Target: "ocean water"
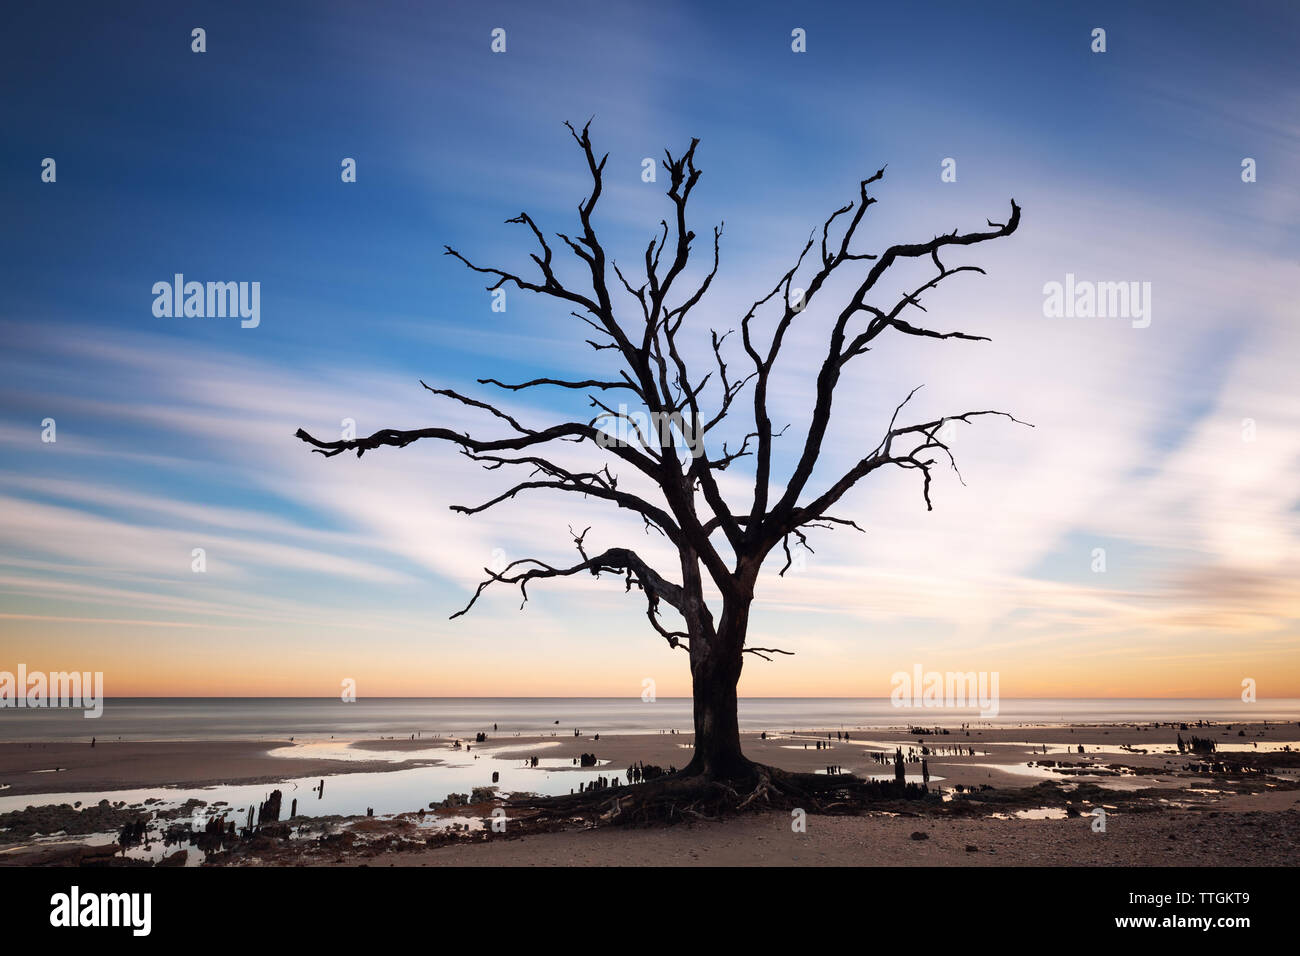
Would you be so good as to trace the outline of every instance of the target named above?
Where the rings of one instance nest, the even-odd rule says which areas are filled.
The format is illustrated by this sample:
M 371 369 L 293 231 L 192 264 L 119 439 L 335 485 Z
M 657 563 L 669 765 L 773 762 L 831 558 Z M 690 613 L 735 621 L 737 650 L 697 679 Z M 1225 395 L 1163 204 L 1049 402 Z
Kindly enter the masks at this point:
M 692 732 L 691 699 L 662 697 L 650 703 L 637 698 L 362 698 L 350 703 L 331 698 L 118 698 L 105 700 L 102 717 L 87 720 L 81 710 L 0 708 L 0 741 L 45 741 L 89 739 L 160 740 L 255 738 L 300 739 L 431 736 L 471 736 L 478 730 L 503 735 L 623 733 Z M 740 700 L 740 726 L 745 731 L 788 731 L 798 729 L 872 729 L 914 725 L 954 727 L 963 722 L 981 726 L 1210 720 L 1222 722 L 1270 721 L 1300 723 L 1300 699 L 1269 699 L 1247 704 L 1237 700 L 1187 699 L 1002 699 L 996 717 L 981 717 L 977 708 L 895 708 L 889 698 L 749 698 Z

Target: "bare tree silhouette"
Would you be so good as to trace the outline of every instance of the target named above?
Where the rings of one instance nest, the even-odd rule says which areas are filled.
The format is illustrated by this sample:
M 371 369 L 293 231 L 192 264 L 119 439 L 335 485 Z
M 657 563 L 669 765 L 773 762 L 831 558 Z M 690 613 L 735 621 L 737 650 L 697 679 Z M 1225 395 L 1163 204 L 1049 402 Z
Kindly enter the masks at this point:
M 867 189 L 884 178 L 883 168 L 861 182 L 859 199 L 836 210 L 807 241 L 795 262 L 739 321 L 741 341 L 753 369 L 737 378 L 724 359 L 725 334 L 711 329 L 712 367 L 706 375 L 691 375 L 678 344 L 688 317 L 705 296 L 718 270 L 722 226 L 713 228 L 711 266 L 699 284 L 673 297 L 697 236 L 687 225 L 687 205 L 702 173 L 694 163 L 697 139 L 678 157 L 664 153 L 671 213 L 644 252 L 644 275 L 631 280 L 607 255 L 593 225 L 608 154 L 597 159 L 586 124 L 581 130 L 566 124 L 585 157 L 593 187 L 578 208 L 579 234 L 556 234 L 591 275 L 580 290 L 563 284 L 554 271 L 552 246 L 527 212 L 506 221 L 528 227 L 540 248 L 531 255 L 537 278 L 476 264 L 451 247 L 445 249 L 471 270 L 493 277 L 489 291 L 509 285 L 561 301 L 595 333 L 586 343 L 599 353 L 612 352 L 616 368 L 605 377 L 577 381 L 549 377 L 509 384 L 488 377 L 478 382 L 513 392 L 548 387 L 587 391 L 597 417 L 533 430 L 487 402 L 424 384 L 429 391 L 494 416 L 508 431 L 507 437 L 482 439 L 441 427 L 379 431 L 365 438 L 322 442 L 301 429 L 295 434 L 325 457 L 432 439 L 447 441 L 489 469 L 520 465 L 529 476 L 478 507 L 451 506 L 466 515 L 484 511 L 528 489 L 575 493 L 629 510 L 666 537 L 679 553 L 678 580 L 652 567 L 629 547 L 615 547 L 589 555 L 584 532 L 573 535 L 580 561 L 563 567 L 528 558 L 487 573 L 462 615 L 491 583 L 518 585 L 524 597 L 532 581 L 609 572 L 644 593 L 648 621 L 670 646 L 689 651 L 694 703 L 694 756 L 684 771 L 656 782 L 679 793 L 710 788 L 736 796 L 740 805 L 779 792 L 807 792 L 813 781 L 754 764 L 741 753 L 736 691 L 745 653 L 767 657 L 785 650 L 746 645 L 757 574 L 771 551 L 783 548 L 783 575 L 792 562 L 791 542 L 805 546 L 807 529 L 859 526 L 831 512 L 849 490 L 880 467 L 893 466 L 920 471 L 925 505 L 930 508 L 931 469 L 941 461 L 957 466 L 940 431 L 946 423 L 1008 413 L 991 410 L 969 411 L 915 424 L 897 424 L 911 393 L 897 406 L 879 442 L 830 486 L 806 493 L 831 420 L 833 398 L 845 367 L 887 330 L 936 339 L 987 340 L 982 336 L 920 327 L 904 317 L 910 307 L 925 312 L 919 298 L 951 275 L 984 270 L 972 265 L 947 266 L 941 252 L 1011 235 L 1019 224 L 1021 210 L 1012 199 L 1009 220 L 980 232 L 950 232 L 921 243 L 890 245 L 877 255 L 849 250 L 869 207 L 876 202 Z M 767 405 L 771 374 L 790 327 L 838 269 L 865 269 L 865 275 L 836 315 L 816 382 L 811 422 L 791 474 L 779 492 L 772 485 L 774 429 Z M 591 472 L 573 471 L 546 456 L 563 441 L 592 445 L 645 476 L 660 493 L 655 501 L 621 488 L 608 463 Z M 885 308 L 867 301 L 883 275 L 899 260 L 930 259 L 936 274 Z M 706 439 L 728 415 L 741 413 L 740 394 L 751 385 L 753 423 L 739 447 L 709 452 Z M 756 470 L 752 498 L 743 510 L 730 507 L 716 477 L 737 459 L 751 456 Z M 671 429 L 647 430 L 600 395 L 624 392 L 655 421 L 668 422 L 695 440 L 686 454 Z M 755 318 L 766 308 L 776 320 L 766 344 L 756 342 Z M 610 271 L 632 302 L 633 319 L 616 310 Z M 793 283 L 814 247 L 816 256 L 800 297 Z M 602 424 L 613 422 L 630 436 L 615 442 Z M 664 604 L 675 612 L 681 624 L 662 620 Z M 705 393 L 712 379 L 716 397 L 706 408 Z M 717 594 L 707 600 L 706 578 Z M 739 785 L 753 788 L 740 798 Z

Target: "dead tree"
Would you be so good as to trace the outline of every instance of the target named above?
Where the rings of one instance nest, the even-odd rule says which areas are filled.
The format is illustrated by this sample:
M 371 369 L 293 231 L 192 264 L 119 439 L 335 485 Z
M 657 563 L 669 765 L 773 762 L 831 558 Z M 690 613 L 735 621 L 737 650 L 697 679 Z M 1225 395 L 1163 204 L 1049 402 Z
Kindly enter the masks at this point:
M 536 242 L 533 277 L 475 263 L 448 245 L 445 252 L 490 279 L 490 292 L 509 286 L 558 301 L 595 333 L 585 340 L 607 367 L 590 379 L 539 378 L 513 384 L 486 377 L 478 383 L 514 393 L 543 387 L 585 392 L 597 416 L 532 428 L 484 400 L 420 383 L 433 394 L 491 415 L 504 437 L 482 438 L 436 426 L 407 430 L 384 429 L 362 438 L 323 442 L 301 429 L 295 434 L 325 457 L 432 439 L 449 443 L 488 469 L 522 468 L 528 477 L 477 506 L 452 505 L 454 511 L 475 515 L 529 490 L 576 494 L 628 510 L 671 542 L 680 560 L 671 572 L 654 569 L 631 547 L 588 549 L 584 533 L 573 535 L 579 561 L 562 565 L 528 558 L 491 571 L 456 617 L 467 612 L 490 584 L 518 585 L 525 602 L 531 581 L 607 572 L 644 596 L 649 624 L 671 646 L 689 652 L 694 702 L 695 755 L 686 769 L 672 776 L 680 788 L 710 782 L 739 797 L 738 785 L 753 789 L 740 803 L 796 786 L 791 775 L 755 765 L 743 755 L 738 725 L 737 686 L 746 652 L 768 659 L 787 650 L 747 645 L 746 636 L 760 567 L 780 547 L 786 572 L 809 529 L 862 528 L 833 511 L 848 491 L 876 470 L 891 466 L 919 471 L 923 501 L 930 510 L 932 469 L 939 463 L 957 465 L 940 431 L 947 423 L 1010 414 L 992 410 L 969 411 L 903 426 L 897 421 L 912 394 L 899 402 L 876 444 L 837 480 L 824 487 L 808 488 L 831 421 L 834 394 L 847 368 L 887 331 L 931 339 L 986 340 L 983 336 L 913 325 L 910 310 L 925 312 L 920 298 L 949 277 L 982 268 L 944 263 L 949 251 L 1013 234 L 1022 212 L 1012 199 L 1009 219 L 981 231 L 944 233 L 924 242 L 891 245 L 876 254 L 854 251 L 854 241 L 873 199 L 867 191 L 885 176 L 883 168 L 860 182 L 858 199 L 835 210 L 805 243 L 794 264 L 739 318 L 740 341 L 753 369 L 737 377 L 723 356 L 727 333 L 710 329 L 711 369 L 703 374 L 689 372 L 684 355 L 688 322 L 718 272 L 722 226 L 712 229 L 711 264 L 701 280 L 679 290 L 696 235 L 688 226 L 687 207 L 701 174 L 695 163 L 697 139 L 678 157 L 665 153 L 670 212 L 644 250 L 643 275 L 632 276 L 609 258 L 594 228 L 608 154 L 597 158 L 586 127 L 567 125 L 585 159 L 593 187 L 577 208 L 579 231 L 556 236 L 581 264 L 582 287 L 567 286 L 556 274 L 553 247 L 526 211 L 505 221 L 526 227 Z M 787 333 L 831 278 L 845 271 L 860 276 L 848 301 L 838 308 L 813 389 L 811 422 L 785 484 L 774 483 L 773 450 L 779 436 L 768 410 L 769 383 Z M 869 301 L 885 272 L 902 260 L 930 260 L 935 273 L 917 287 L 882 305 Z M 753 498 L 734 508 L 720 490 L 717 475 L 740 458 L 753 458 Z M 753 414 L 739 447 L 708 448 L 713 430 L 748 406 Z M 605 459 L 594 471 L 575 471 L 549 456 L 565 442 L 586 446 Z M 657 494 L 641 496 L 620 485 L 614 467 L 631 469 L 648 479 Z M 674 423 L 678 431 L 641 429 L 626 407 L 615 410 L 611 395 L 626 396 L 643 420 Z M 758 337 L 759 313 L 775 323 L 770 336 Z M 627 440 L 612 440 L 610 423 L 625 432 Z M 695 439 L 683 454 L 681 434 Z M 706 580 L 717 596 L 707 600 Z M 666 622 L 665 605 L 676 617 Z

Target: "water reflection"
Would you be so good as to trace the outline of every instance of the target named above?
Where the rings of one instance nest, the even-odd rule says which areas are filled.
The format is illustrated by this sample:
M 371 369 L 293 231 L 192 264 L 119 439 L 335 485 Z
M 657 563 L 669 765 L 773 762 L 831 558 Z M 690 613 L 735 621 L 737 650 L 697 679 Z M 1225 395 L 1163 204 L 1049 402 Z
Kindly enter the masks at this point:
M 438 765 L 384 771 L 329 774 L 323 777 L 287 777 L 272 783 L 225 785 L 200 788 L 156 787 L 109 791 L 50 793 L 0 797 L 0 813 L 53 804 L 94 804 L 103 799 L 128 806 L 143 805 L 146 800 L 159 799 L 152 809 L 172 809 L 193 798 L 210 805 L 222 801 L 232 809 L 232 818 L 242 825 L 248 807 L 263 802 L 275 788 L 282 791 L 282 816 L 286 817 L 295 799 L 299 816 L 363 815 L 371 808 L 377 815 L 414 811 L 445 799 L 451 793 L 470 793 L 473 788 L 492 786 L 495 772 L 500 793 L 529 792 L 545 795 L 565 794 L 599 777 L 624 777 L 608 760 L 586 768 L 573 765 L 570 758 L 539 758 L 537 768 L 525 767 L 522 754 L 503 758 L 488 750 L 466 752 L 449 750 L 444 746 L 436 750 Z M 365 751 L 351 750 L 352 759 L 366 759 Z M 323 779 L 323 792 L 316 792 Z

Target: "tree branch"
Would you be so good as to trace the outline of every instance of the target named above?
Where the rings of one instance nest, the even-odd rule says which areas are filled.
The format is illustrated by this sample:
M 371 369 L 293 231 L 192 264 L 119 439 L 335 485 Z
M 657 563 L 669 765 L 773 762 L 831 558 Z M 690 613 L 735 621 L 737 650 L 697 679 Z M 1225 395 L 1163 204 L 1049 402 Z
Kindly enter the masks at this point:
M 473 596 L 463 609 L 451 615 L 451 620 L 464 615 L 472 608 L 486 588 L 493 583 L 518 584 L 522 596 L 521 609 L 528 599 L 527 586 L 533 580 L 570 576 L 586 571 L 597 577 L 603 572 L 623 573 L 627 592 L 635 585 L 643 591 L 647 599 L 647 615 L 651 623 L 672 647 L 684 646 L 689 637 L 685 632 L 667 630 L 657 618 L 660 601 L 685 614 L 686 598 L 680 585 L 670 582 L 647 564 L 634 552 L 625 548 L 611 548 L 593 557 L 586 556 L 584 545 L 587 529 L 580 534 L 573 534 L 575 544 L 583 560 L 577 564 L 560 569 L 535 559 L 522 559 L 510 563 L 499 573 L 485 567 L 488 579 L 479 584 Z M 511 574 L 511 569 L 523 569 Z

